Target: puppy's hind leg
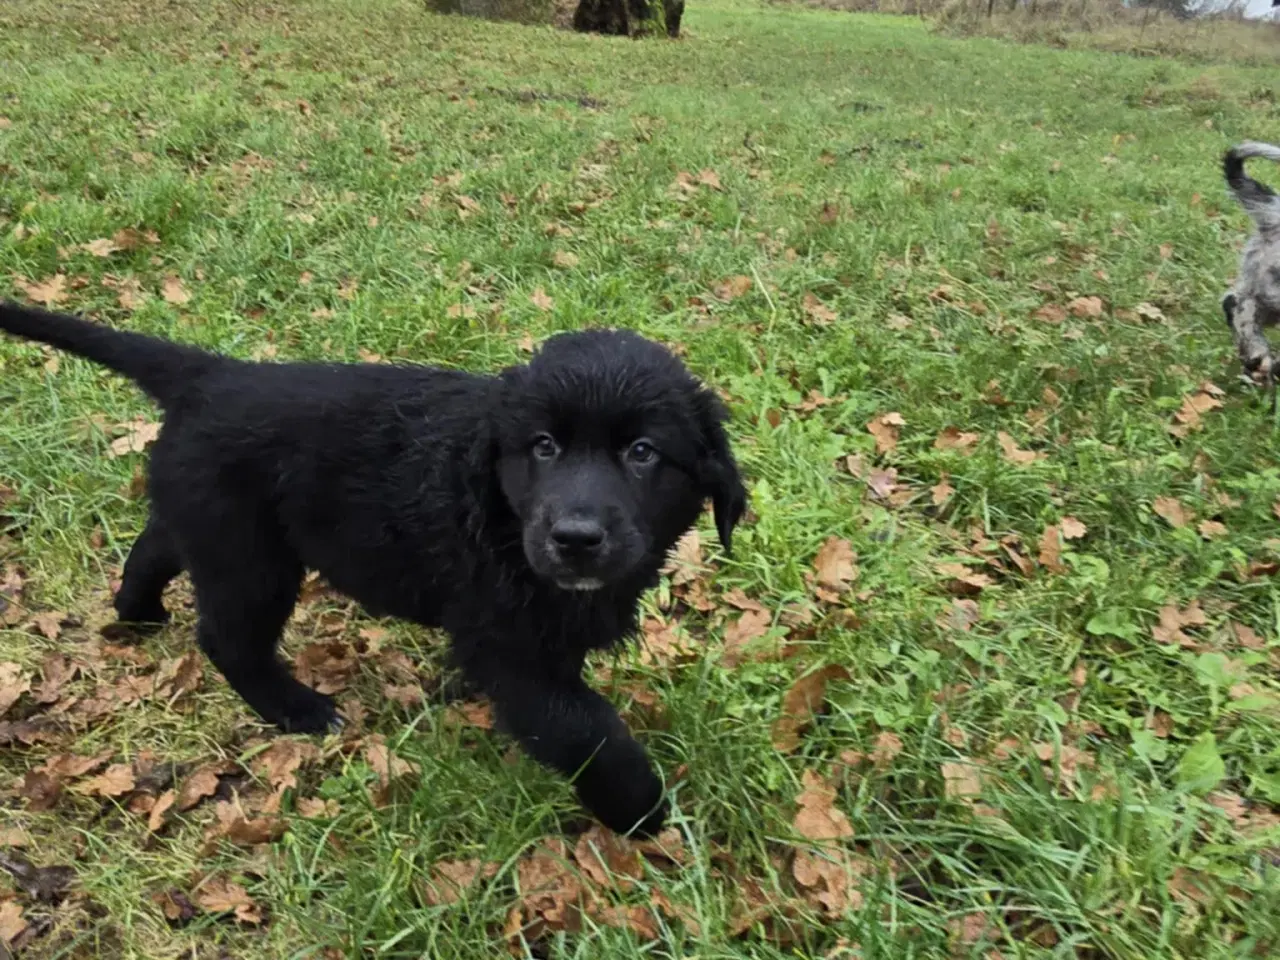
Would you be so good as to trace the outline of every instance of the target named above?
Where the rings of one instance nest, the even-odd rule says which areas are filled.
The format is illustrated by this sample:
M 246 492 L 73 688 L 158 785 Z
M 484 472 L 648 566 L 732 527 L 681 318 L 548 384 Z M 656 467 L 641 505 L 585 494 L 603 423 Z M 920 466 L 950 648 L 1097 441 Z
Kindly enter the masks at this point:
M 121 586 L 114 600 L 114 605 L 119 621 L 136 629 L 154 628 L 169 621 L 169 613 L 164 607 L 162 598 L 165 588 L 183 569 L 175 546 L 153 514 L 131 549 L 124 567 Z
M 193 555 L 189 570 L 195 590 L 199 617 L 198 640 L 202 649 L 231 686 L 261 718 L 286 732 L 321 733 L 341 725 L 332 699 L 299 682 L 275 654 L 282 630 L 295 604 L 304 571 L 302 565 L 283 546 L 267 543 L 260 535 L 230 536 L 223 530 L 220 544 L 206 556 Z

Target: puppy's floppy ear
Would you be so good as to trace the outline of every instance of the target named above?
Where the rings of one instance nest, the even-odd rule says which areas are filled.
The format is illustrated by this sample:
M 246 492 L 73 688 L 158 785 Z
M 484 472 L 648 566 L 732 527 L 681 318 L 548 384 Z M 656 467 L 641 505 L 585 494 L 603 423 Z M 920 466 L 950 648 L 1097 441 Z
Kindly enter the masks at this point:
M 731 552 L 732 532 L 746 510 L 747 494 L 737 464 L 730 449 L 723 424 L 729 417 L 728 410 L 716 395 L 702 387 L 697 395 L 698 422 L 703 441 L 698 464 L 698 480 L 705 496 L 711 497 L 718 536 L 727 555 Z

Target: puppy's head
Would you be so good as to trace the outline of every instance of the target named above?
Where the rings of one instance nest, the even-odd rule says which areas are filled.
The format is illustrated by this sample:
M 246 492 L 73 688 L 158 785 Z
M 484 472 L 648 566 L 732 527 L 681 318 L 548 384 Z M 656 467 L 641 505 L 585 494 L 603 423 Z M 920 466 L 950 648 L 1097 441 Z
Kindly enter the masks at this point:
M 521 525 L 524 554 L 536 575 L 566 590 L 592 590 L 614 582 L 655 573 L 676 541 L 696 520 L 706 499 L 712 499 L 719 536 L 726 550 L 747 502 L 745 490 L 722 425 L 728 413 L 717 397 L 701 386 L 674 356 L 655 343 L 626 331 L 589 331 L 552 337 L 527 366 L 509 368 L 501 376 L 501 398 L 495 418 L 498 452 L 497 469 L 502 491 Z

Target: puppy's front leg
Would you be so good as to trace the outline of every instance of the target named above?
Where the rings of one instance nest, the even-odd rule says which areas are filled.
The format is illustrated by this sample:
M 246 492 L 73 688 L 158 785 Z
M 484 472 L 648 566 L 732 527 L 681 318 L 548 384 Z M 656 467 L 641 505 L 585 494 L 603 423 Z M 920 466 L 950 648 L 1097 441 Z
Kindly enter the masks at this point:
M 494 703 L 499 726 L 515 738 L 532 757 L 572 779 L 581 803 L 606 826 L 618 833 L 634 833 L 645 836 L 656 834 L 664 823 L 668 808 L 661 782 L 651 766 L 642 746 L 632 737 L 613 706 L 578 677 L 553 677 L 540 672 L 508 669 L 482 683 Z

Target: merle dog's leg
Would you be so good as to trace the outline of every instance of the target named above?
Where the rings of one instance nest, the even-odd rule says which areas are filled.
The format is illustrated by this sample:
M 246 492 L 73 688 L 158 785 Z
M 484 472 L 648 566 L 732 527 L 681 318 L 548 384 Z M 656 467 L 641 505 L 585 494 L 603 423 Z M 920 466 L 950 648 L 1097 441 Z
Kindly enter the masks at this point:
M 551 676 L 531 664 L 507 664 L 495 671 L 491 665 L 479 683 L 494 702 L 499 727 L 514 736 L 531 756 L 573 780 L 580 801 L 603 823 L 615 832 L 651 835 L 660 831 L 668 811 L 661 781 L 655 773 L 641 745 L 631 735 L 613 706 L 578 677 Z
M 232 529 L 209 530 L 219 541 L 208 550 L 190 552 L 190 573 L 195 591 L 199 616 L 198 643 L 235 691 L 265 720 L 288 732 L 324 732 L 340 723 L 332 699 L 300 683 L 276 656 L 276 647 L 283 628 L 295 604 L 304 571 L 302 565 L 284 545 L 272 541 L 262 528 Z
M 163 605 L 162 598 L 165 588 L 181 571 L 182 565 L 175 547 L 153 513 L 130 551 L 124 567 L 121 586 L 114 600 L 114 606 L 119 620 L 125 624 L 149 626 L 157 626 L 168 622 L 169 616 Z

